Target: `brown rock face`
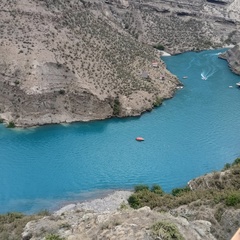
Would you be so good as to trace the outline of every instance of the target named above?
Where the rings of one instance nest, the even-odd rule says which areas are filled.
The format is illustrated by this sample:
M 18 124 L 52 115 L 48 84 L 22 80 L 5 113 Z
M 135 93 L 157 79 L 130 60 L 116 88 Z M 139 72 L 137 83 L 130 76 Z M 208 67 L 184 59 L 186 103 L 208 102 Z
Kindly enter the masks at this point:
M 150 109 L 161 99 L 172 97 L 179 81 L 166 70 L 164 65 L 159 59 L 159 54 L 152 46 L 163 48 L 172 53 L 176 53 L 193 49 L 205 49 L 211 47 L 219 47 L 229 43 L 234 43 L 240 39 L 238 32 L 240 18 L 238 13 L 240 8 L 238 0 L 210 1 L 200 0 L 194 1 L 184 0 L 180 2 L 172 1 L 161 1 L 111 0 L 105 1 L 73 0 L 69 1 L 57 0 L 21 0 L 1 0 L 0 5 L 1 12 L 0 17 L 1 26 L 0 36 L 0 117 L 8 121 L 13 121 L 18 126 L 30 126 L 51 123 L 94 120 L 107 118 L 113 116 L 127 116 L 138 115 L 145 111 Z M 153 61 L 158 61 L 158 69 L 152 66 Z M 147 72 L 147 78 L 142 75 Z
M 238 44 L 233 47 L 233 48 L 228 50 L 228 51 L 223 54 L 220 55 L 220 58 L 226 59 L 228 61 L 230 69 L 235 73 L 239 75 L 240 75 L 240 45 L 238 42 Z
M 176 78 L 167 71 L 164 64 L 159 60 L 159 54 L 153 48 L 139 42 L 113 22 L 109 21 L 97 5 L 83 1 L 31 1 L 26 0 L 20 1 L 0 1 L 1 14 L 0 49 L 0 117 L 8 121 L 13 121 L 18 126 L 29 126 L 63 122 L 84 121 L 108 118 L 112 116 L 123 116 L 138 115 L 147 110 L 152 108 L 156 100 L 172 97 L 176 87 L 179 83 Z M 128 7 L 128 1 L 120 1 L 121 6 Z M 158 68 L 152 67 L 152 61 L 158 61 Z M 147 79 L 142 76 L 144 70 L 148 75 Z M 160 79 L 165 76 L 164 82 Z

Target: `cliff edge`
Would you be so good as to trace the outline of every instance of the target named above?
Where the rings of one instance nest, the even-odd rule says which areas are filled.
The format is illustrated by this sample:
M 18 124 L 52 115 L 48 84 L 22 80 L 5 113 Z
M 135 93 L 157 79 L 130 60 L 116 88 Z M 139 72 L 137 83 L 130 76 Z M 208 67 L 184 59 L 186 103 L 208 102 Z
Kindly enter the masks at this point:
M 221 58 L 227 60 L 230 68 L 234 73 L 240 75 L 240 43 L 238 43 L 232 48 L 227 51 L 219 56 Z

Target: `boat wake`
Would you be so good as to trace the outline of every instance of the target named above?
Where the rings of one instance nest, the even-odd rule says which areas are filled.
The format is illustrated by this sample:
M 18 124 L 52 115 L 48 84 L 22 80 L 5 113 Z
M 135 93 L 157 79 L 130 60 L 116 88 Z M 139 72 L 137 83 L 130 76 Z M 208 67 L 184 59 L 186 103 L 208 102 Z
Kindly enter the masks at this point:
M 214 75 L 217 71 L 217 69 L 215 68 L 211 68 L 211 67 L 207 70 L 202 71 L 201 76 L 202 79 L 205 80 L 206 80 L 210 77 Z
M 202 80 L 206 80 L 215 74 L 219 69 L 216 65 L 215 63 L 218 58 L 215 57 L 222 53 L 221 52 L 217 52 L 219 53 L 207 54 L 203 55 L 205 59 L 206 63 L 206 68 L 202 70 L 201 74 L 201 78 Z
M 202 80 L 207 80 L 207 78 L 208 77 L 204 76 L 204 73 L 201 73 L 201 76 Z

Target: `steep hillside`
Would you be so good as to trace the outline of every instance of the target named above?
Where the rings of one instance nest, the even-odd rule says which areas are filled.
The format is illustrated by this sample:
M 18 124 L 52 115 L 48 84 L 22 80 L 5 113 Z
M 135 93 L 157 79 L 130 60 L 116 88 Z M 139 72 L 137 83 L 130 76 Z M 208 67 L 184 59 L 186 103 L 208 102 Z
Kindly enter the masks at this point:
M 235 46 L 224 53 L 220 55 L 220 58 L 226 59 L 228 61 L 230 69 L 235 73 L 239 75 L 240 75 L 240 43 L 239 43 L 235 45 Z
M 238 0 L 198 0 L 194 1 L 186 0 L 171 0 L 167 1 L 161 0 L 150 0 L 146 1 L 136 0 L 107 0 L 105 4 L 101 4 L 106 16 L 112 21 L 120 24 L 128 32 L 140 41 L 153 45 L 159 44 L 163 45 L 168 52 L 173 53 L 177 53 L 189 50 L 195 50 L 206 49 L 210 47 L 220 47 L 232 43 L 237 43 L 240 39 L 239 27 L 240 21 L 239 13 L 240 9 L 240 4 Z
M 0 35 L 0 117 L 8 122 L 13 121 L 16 126 L 30 126 L 51 123 L 94 120 L 107 118 L 113 116 L 127 116 L 138 115 L 160 103 L 163 99 L 172 97 L 176 88 L 180 83 L 166 70 L 164 65 L 159 59 L 159 52 L 153 49 L 153 45 L 160 48 L 164 48 L 171 53 L 176 53 L 193 49 L 197 50 L 212 47 L 218 47 L 240 41 L 239 30 L 239 14 L 240 6 L 238 0 L 198 0 L 193 2 L 188 0 L 174 1 L 150 0 L 146 1 L 136 0 L 34 0 L 1 0 L 0 5 L 0 20 L 1 24 Z M 157 61 L 158 69 L 152 66 L 153 61 Z
M 137 115 L 151 108 L 163 99 L 171 97 L 179 83 L 176 78 L 167 71 L 164 65 L 159 59 L 159 53 L 147 45 L 139 43 L 131 36 L 113 23 L 108 21 L 99 11 L 90 10 L 83 1 L 63 1 L 59 0 L 53 1 L 48 0 L 38 1 L 22 0 L 0 1 L 1 16 L 0 49 L 0 117 L 8 121 L 12 121 L 18 126 L 28 126 L 62 122 L 83 121 L 107 118 L 113 116 L 124 116 Z M 152 66 L 153 61 L 157 62 L 158 68 Z

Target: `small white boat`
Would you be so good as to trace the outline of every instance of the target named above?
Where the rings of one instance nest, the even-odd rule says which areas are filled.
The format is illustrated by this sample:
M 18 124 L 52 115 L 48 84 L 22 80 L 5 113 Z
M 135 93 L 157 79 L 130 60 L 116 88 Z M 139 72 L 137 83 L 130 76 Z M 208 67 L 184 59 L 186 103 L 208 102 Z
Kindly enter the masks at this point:
M 230 85 L 229 88 L 233 88 L 234 87 Z
M 240 87 L 240 82 L 236 83 L 236 86 L 239 87 Z
M 189 77 L 187 76 L 183 76 L 183 79 L 187 79 Z

